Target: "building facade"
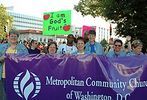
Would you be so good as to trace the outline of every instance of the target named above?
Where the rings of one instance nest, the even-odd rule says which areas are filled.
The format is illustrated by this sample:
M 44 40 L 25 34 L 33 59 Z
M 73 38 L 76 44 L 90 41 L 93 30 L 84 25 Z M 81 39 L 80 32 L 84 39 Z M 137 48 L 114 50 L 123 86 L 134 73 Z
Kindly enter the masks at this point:
M 97 39 L 99 42 L 103 40 L 104 38 L 107 42 L 110 38 L 110 29 L 109 28 L 101 27 L 97 27 Z
M 13 19 L 13 25 L 12 23 L 13 28 L 16 28 L 18 30 L 28 30 L 26 29 L 38 30 L 42 31 L 43 27 L 43 20 L 40 18 L 35 17 L 26 15 L 13 12 L 8 12 L 11 17 L 12 15 Z
M 22 14 L 13 12 L 8 12 L 9 15 L 13 17 L 13 20 L 12 27 L 18 30 L 20 34 L 19 39 L 20 40 L 22 41 L 27 40 L 33 39 L 39 41 L 39 42 L 43 42 L 47 43 L 49 39 L 54 38 L 49 36 L 44 36 L 42 35 L 43 23 L 43 19 L 36 17 Z

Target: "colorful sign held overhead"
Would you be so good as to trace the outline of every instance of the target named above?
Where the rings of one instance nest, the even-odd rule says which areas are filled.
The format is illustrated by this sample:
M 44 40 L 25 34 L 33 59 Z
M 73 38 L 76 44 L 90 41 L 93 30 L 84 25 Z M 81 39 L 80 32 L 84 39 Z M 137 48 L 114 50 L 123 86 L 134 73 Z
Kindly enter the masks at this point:
M 70 34 L 71 32 L 71 10 L 68 10 L 66 11 L 50 12 L 44 13 L 43 18 L 43 35 L 63 35 Z
M 82 37 L 85 37 L 83 36 L 88 35 L 88 31 L 91 30 L 95 30 L 96 32 L 96 26 L 88 26 L 84 25 L 82 28 Z

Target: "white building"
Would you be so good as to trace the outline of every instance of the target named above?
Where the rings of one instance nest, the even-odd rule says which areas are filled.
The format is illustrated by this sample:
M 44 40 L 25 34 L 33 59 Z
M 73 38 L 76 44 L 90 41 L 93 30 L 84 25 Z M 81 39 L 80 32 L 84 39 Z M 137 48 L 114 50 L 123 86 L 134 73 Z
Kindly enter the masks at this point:
M 32 16 L 22 14 L 13 12 L 8 12 L 9 15 L 13 17 L 13 21 L 14 21 L 12 24 L 13 28 L 16 28 L 18 30 L 26 30 L 30 29 L 35 30 L 42 30 L 43 26 L 43 20 L 40 18 Z

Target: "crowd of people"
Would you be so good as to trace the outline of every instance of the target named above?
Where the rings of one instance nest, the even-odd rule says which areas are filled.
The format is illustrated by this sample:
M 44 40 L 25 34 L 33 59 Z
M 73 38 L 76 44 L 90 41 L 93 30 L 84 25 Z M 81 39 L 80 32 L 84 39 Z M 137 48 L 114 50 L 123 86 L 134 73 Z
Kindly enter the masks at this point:
M 101 55 L 105 55 L 109 57 L 118 57 L 134 55 L 142 55 L 143 53 L 141 52 L 143 47 L 143 43 L 139 40 L 134 40 L 131 44 L 131 38 L 127 40 L 127 45 L 124 45 L 121 39 L 116 39 L 113 41 L 111 41 L 111 44 L 107 46 L 109 47 L 104 48 L 100 43 L 95 41 L 96 37 L 96 33 L 94 30 L 90 30 L 88 34 L 88 40 L 87 42 L 87 38 L 85 42 L 85 38 L 81 37 L 79 37 L 75 38 L 72 34 L 69 34 L 67 37 L 67 42 L 65 42 L 61 44 L 57 44 L 57 42 L 52 40 L 48 41 L 48 44 L 38 42 L 37 40 L 33 40 L 23 41 L 23 43 L 18 42 L 19 33 L 16 30 L 12 29 L 9 34 L 9 37 L 7 41 L 6 39 L 0 42 L 0 49 L 2 49 L 2 51 L 0 51 L 0 56 L 4 55 L 5 54 L 7 50 L 5 50 L 2 48 L 11 49 L 11 44 L 12 45 L 14 45 L 12 48 L 17 50 L 14 51 L 18 51 L 16 47 L 21 44 L 21 45 L 25 46 L 22 48 L 25 48 L 27 53 L 30 54 L 75 54 L 73 55 L 80 54 L 92 54 Z M 14 34 L 14 38 L 13 36 Z
M 5 100 L 5 94 L 3 85 L 5 80 L 5 65 L 4 61 L 5 57 L 5 54 L 15 54 L 19 55 L 38 54 L 51 54 L 49 55 L 60 54 L 76 55 L 83 54 L 88 54 L 101 55 L 105 56 L 112 58 L 128 56 L 132 56 L 137 55 L 135 56 L 142 55 L 144 54 L 142 53 L 143 43 L 139 40 L 134 40 L 131 44 L 131 42 L 129 39 L 128 42 L 127 49 L 125 49 L 123 44 L 122 40 L 118 39 L 115 39 L 112 44 L 112 46 L 108 46 L 109 48 L 110 49 L 105 49 L 105 52 L 104 49 L 100 43 L 95 41 L 96 37 L 96 33 L 94 30 L 90 30 L 88 34 L 88 39 L 87 43 L 83 37 L 77 37 L 75 40 L 75 37 L 71 34 L 70 33 L 67 37 L 67 42 L 59 45 L 57 45 L 56 41 L 49 41 L 48 45 L 38 43 L 38 41 L 37 40 L 25 41 L 22 43 L 20 43 L 18 42 L 19 34 L 16 30 L 12 29 L 9 33 L 8 40 L 1 41 L 0 48 L 0 100 Z

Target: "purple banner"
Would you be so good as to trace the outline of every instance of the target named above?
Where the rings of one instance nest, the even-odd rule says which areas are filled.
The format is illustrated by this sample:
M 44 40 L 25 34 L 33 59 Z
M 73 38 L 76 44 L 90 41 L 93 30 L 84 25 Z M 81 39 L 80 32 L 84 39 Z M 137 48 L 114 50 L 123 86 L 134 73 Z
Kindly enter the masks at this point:
M 147 97 L 147 56 L 133 57 L 126 57 L 115 59 L 109 59 L 104 56 L 87 55 L 73 56 L 69 56 L 63 55 L 65 56 L 57 55 L 52 56 L 46 55 L 31 55 L 27 56 L 20 57 L 12 56 L 6 58 L 6 88 L 7 100 L 145 100 Z

